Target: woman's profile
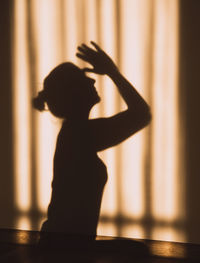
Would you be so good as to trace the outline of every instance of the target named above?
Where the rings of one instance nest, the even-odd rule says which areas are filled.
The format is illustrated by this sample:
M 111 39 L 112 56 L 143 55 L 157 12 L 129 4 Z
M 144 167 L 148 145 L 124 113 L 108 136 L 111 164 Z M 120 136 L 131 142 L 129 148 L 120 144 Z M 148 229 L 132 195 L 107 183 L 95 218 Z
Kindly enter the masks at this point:
M 81 69 L 72 63 L 68 62 L 59 65 L 51 71 L 44 81 L 44 87 L 33 100 L 33 104 L 35 108 L 41 111 L 45 109 L 45 103 L 53 115 L 63 119 L 62 127 L 58 135 L 54 158 L 54 162 L 51 200 L 48 209 L 48 216 L 46 221 L 42 225 L 41 232 L 52 232 L 63 233 L 70 235 L 89 236 L 95 238 L 100 211 L 102 197 L 104 189 L 108 176 L 106 166 L 98 156 L 97 153 L 110 147 L 117 145 L 144 127 L 150 122 L 151 116 L 149 106 L 130 83 L 122 76 L 117 67 L 109 56 L 95 43 L 91 42 L 94 47 L 90 47 L 84 44 L 78 47 L 77 57 L 91 64 L 92 68 L 85 68 Z M 95 80 L 87 76 L 85 72 L 92 72 L 96 74 L 107 75 L 114 82 L 119 93 L 127 106 L 127 109 L 111 117 L 103 118 L 89 119 L 89 115 L 90 111 L 94 105 L 100 102 L 100 98 L 94 86 Z

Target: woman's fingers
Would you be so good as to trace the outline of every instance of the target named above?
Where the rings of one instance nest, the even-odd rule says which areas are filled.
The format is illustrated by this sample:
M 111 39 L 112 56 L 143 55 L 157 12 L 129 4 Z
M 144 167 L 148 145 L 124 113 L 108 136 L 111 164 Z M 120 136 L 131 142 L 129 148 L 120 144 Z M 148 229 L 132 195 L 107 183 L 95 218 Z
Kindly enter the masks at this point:
M 95 47 L 97 51 L 102 51 L 100 47 L 93 41 L 90 41 L 91 44 Z
M 85 55 L 78 53 L 76 53 L 76 56 L 83 60 L 87 62 L 89 62 L 89 61 Z
M 98 51 L 96 51 L 93 49 L 89 47 L 85 44 L 81 44 L 83 45 L 77 47 L 78 51 L 78 54 L 77 52 L 76 56 L 87 62 L 91 64 L 93 64 L 93 61 L 97 52 Z
M 90 43 L 96 48 L 94 49 L 91 48 L 85 44 L 84 43 L 79 46 L 78 47 L 77 49 L 84 54 L 91 55 L 89 56 L 96 54 L 98 50 L 99 51 L 103 51 L 101 49 L 95 42 L 91 41 Z
M 85 44 L 84 43 L 80 46 L 82 47 L 86 50 L 85 51 L 93 53 L 96 51 Z
M 78 50 L 82 52 L 84 54 L 91 56 L 95 54 L 97 52 L 95 50 L 91 48 L 84 44 L 80 45 L 82 46 L 78 46 Z
M 85 71 L 97 73 L 95 74 L 108 74 L 112 71 L 117 69 L 116 65 L 115 64 L 112 60 L 107 54 L 104 50 L 103 50 L 93 41 L 90 42 L 93 47 L 91 48 L 85 44 L 80 44 L 82 45 L 78 46 L 78 53 L 75 55 L 81 59 L 85 61 L 93 66 L 93 69 L 89 68 L 86 68 Z
M 80 46 L 79 45 L 77 49 L 81 52 L 84 53 L 85 51 L 86 50 L 82 47 Z
M 85 44 L 81 44 L 77 49 L 78 49 L 78 54 L 77 52 L 76 56 L 85 61 L 93 66 L 93 68 L 85 68 L 85 71 L 88 72 L 92 72 L 98 74 L 104 74 L 106 73 L 105 69 L 106 61 L 107 57 L 101 49 L 95 42 L 91 41 L 91 43 L 93 46 L 93 48 L 91 48 Z
M 82 71 L 86 72 L 90 72 L 94 73 L 95 72 L 94 68 L 86 68 L 88 67 L 82 69 L 84 70 Z

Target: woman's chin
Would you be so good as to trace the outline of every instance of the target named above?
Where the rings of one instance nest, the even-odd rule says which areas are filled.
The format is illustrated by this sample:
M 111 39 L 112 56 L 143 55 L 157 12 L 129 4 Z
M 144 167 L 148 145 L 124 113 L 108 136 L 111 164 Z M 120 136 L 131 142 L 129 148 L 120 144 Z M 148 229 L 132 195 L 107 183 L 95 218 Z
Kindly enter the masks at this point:
M 92 107 L 101 101 L 101 98 L 97 95 L 98 96 L 93 97 L 92 102 L 91 100 L 91 105 Z
M 95 104 L 100 102 L 101 100 L 101 98 L 97 95 L 96 99 L 96 103 Z

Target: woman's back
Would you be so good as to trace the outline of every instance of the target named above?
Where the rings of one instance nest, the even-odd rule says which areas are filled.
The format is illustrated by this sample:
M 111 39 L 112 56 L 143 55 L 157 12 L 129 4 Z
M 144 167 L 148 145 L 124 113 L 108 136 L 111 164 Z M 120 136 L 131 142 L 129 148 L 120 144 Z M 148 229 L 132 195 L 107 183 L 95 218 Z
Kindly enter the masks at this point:
M 103 190 L 105 184 L 107 180 L 107 174 L 106 167 L 102 161 L 98 157 L 93 145 L 93 137 L 89 125 L 89 119 L 88 121 L 80 122 L 69 125 L 65 121 L 58 136 L 54 160 L 54 176 L 52 184 L 52 195 L 50 204 L 48 210 L 48 219 L 43 226 L 43 230 L 60 232 L 66 232 L 69 234 L 86 234 L 95 235 L 98 221 Z

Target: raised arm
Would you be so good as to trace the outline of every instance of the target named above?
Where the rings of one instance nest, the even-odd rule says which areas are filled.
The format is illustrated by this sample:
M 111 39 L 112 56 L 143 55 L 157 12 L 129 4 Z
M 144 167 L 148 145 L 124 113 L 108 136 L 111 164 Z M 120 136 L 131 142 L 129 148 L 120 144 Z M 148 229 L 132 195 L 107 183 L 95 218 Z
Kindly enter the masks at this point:
M 85 68 L 85 72 L 92 72 L 98 74 L 105 74 L 111 78 L 116 85 L 120 94 L 125 102 L 127 106 L 127 110 L 108 118 L 103 118 L 97 119 L 92 122 L 92 127 L 95 137 L 96 149 L 101 150 L 113 146 L 121 142 L 130 136 L 144 127 L 150 122 L 151 118 L 150 109 L 148 105 L 145 101 L 139 94 L 136 90 L 126 79 L 120 72 L 110 57 L 95 43 L 91 42 L 95 49 L 89 47 L 84 44 L 78 47 L 79 53 L 76 53 L 78 57 L 91 64 L 94 68 Z

